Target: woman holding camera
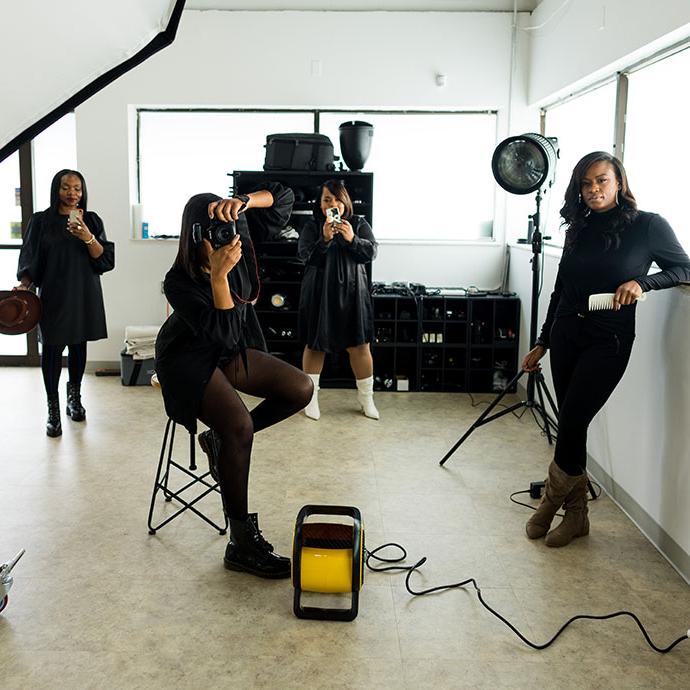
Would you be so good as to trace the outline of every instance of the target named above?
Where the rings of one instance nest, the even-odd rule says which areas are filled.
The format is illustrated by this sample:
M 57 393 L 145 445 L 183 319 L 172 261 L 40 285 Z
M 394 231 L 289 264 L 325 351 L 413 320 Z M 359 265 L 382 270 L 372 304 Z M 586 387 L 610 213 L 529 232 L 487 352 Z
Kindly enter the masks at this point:
M 318 399 L 319 380 L 326 354 L 346 350 L 356 379 L 358 404 L 366 417 L 379 420 L 379 413 L 373 401 L 373 362 L 370 345 L 373 337 L 373 309 L 365 265 L 376 257 L 377 244 L 370 226 L 363 217 L 354 215 L 352 202 L 343 181 L 334 179 L 326 182 L 320 187 L 319 206 L 315 210 L 315 220 L 307 223 L 300 234 L 298 249 L 299 258 L 306 264 L 301 291 L 299 311 L 300 335 L 306 344 L 303 354 L 303 369 L 314 382 L 314 393 L 305 411 L 306 416 L 315 420 L 320 418 Z
M 259 530 L 256 515 L 248 513 L 248 488 L 250 460 L 254 434 L 285 419 L 304 407 L 312 395 L 312 382 L 298 369 L 266 353 L 266 346 L 253 306 L 258 294 L 259 282 L 255 256 L 246 217 L 261 213 L 263 222 L 282 227 L 289 218 L 294 197 L 290 190 L 273 183 L 267 189 L 225 200 L 213 194 L 199 194 L 190 199 L 184 209 L 177 257 L 164 282 L 165 294 L 174 311 L 161 328 L 156 342 L 156 369 L 168 415 L 195 434 L 198 418 L 211 429 L 199 435 L 200 446 L 208 456 L 212 475 L 219 483 L 225 511 L 229 519 L 231 536 L 225 552 L 224 563 L 226 568 L 269 578 L 282 578 L 290 576 L 290 560 L 276 554 Z M 265 399 L 249 412 L 237 391 Z
M 43 308 L 38 330 L 42 344 L 41 365 L 48 405 L 47 436 L 56 437 L 62 434 L 58 388 L 62 365 L 62 352 L 68 347 L 67 415 L 75 422 L 85 421 L 86 412 L 81 401 L 81 383 L 85 369 L 87 342 L 107 338 L 107 333 L 100 275 L 114 268 L 114 245 L 106 239 L 103 222 L 96 213 L 87 210 L 87 191 L 84 177 L 78 171 L 65 169 L 58 172 L 51 182 L 50 206 L 46 211 L 34 213 L 30 218 L 19 258 L 17 276 L 21 283 L 15 289 L 28 289 L 36 285 Z
M 665 289 L 690 280 L 690 260 L 667 222 L 659 215 L 638 210 L 622 162 L 606 152 L 593 152 L 582 158 L 574 168 L 561 212 L 566 228 L 565 245 L 545 322 L 535 346 L 523 360 L 522 368 L 528 372 L 537 371 L 540 360 L 550 347 L 552 376 L 559 408 L 559 426 L 554 458 L 550 465 L 542 502 L 525 527 L 528 537 L 534 539 L 546 535 L 546 545 L 554 547 L 566 546 L 572 539 L 589 534 L 587 499 L 586 444 L 588 426 L 620 381 L 628 364 L 635 336 L 636 301 L 647 291 Z M 589 311 L 589 296 L 601 293 L 613 293 L 611 309 Z M 558 527 L 549 531 L 552 520 L 561 506 L 565 506 L 565 515 Z M 648 276 L 653 261 L 663 270 Z

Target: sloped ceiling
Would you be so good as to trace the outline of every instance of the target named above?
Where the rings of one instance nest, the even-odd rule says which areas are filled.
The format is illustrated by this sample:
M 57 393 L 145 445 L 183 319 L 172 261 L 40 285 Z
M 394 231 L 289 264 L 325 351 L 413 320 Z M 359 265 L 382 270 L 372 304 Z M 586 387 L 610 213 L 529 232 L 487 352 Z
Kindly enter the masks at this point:
M 3 28 L 0 50 L 0 92 L 3 98 L 0 113 L 0 162 L 24 143 L 115 79 L 173 41 L 186 0 L 64 0 L 55 3 L 42 0 L 21 0 L 21 2 L 3 2 L 0 9 L 0 24 Z

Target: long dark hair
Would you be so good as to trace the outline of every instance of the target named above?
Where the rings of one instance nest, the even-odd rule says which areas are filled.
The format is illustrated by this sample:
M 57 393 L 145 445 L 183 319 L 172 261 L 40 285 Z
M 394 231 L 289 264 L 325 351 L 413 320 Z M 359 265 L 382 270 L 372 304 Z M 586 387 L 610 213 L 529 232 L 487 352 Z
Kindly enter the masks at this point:
M 50 195 L 50 204 L 49 211 L 53 214 L 57 216 L 60 202 L 59 193 L 60 186 L 63 177 L 67 175 L 74 175 L 80 179 L 82 190 L 82 196 L 77 206 L 85 212 L 87 211 L 87 188 L 84 176 L 78 171 L 70 169 L 63 169 L 56 173 L 51 182 Z
M 587 219 L 591 211 L 582 198 L 581 192 L 582 186 L 582 180 L 590 166 L 601 161 L 610 163 L 614 170 L 620 189 L 618 193 L 618 202 L 614 211 L 611 215 L 611 222 L 606 228 L 602 229 L 606 243 L 606 249 L 617 248 L 620 244 L 620 235 L 638 216 L 637 203 L 628 183 L 627 174 L 621 161 L 611 154 L 601 151 L 595 151 L 586 155 L 578 162 L 573 170 L 570 181 L 566 190 L 564 204 L 560 211 L 560 215 L 563 219 L 562 224 L 566 226 L 566 233 L 564 251 L 571 251 L 576 244 L 580 233 L 587 223 Z
M 211 193 L 203 193 L 192 196 L 183 209 L 178 252 L 172 268 L 179 268 L 183 270 L 194 279 L 200 278 L 202 272 L 198 254 L 198 246 L 194 244 L 192 234 L 192 227 L 195 222 L 207 226 L 210 222 L 208 214 L 208 205 L 215 201 L 220 201 L 221 197 Z
M 317 219 L 323 220 L 324 216 L 321 210 L 320 202 L 325 188 L 339 201 L 343 204 L 345 209 L 342 217 L 347 220 L 353 216 L 353 206 L 352 201 L 346 188 L 343 180 L 337 179 L 330 179 L 319 185 L 318 191 L 317 203 L 314 210 Z

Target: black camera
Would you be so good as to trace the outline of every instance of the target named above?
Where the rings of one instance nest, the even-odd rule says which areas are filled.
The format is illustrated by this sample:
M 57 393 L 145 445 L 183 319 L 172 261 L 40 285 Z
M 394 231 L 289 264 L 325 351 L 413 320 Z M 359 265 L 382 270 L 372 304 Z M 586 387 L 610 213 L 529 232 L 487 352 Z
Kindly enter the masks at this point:
M 229 244 L 237 233 L 236 226 L 234 221 L 224 222 L 213 220 L 207 228 L 203 228 L 199 222 L 192 225 L 192 239 L 195 245 L 201 244 L 204 239 L 208 240 L 214 250 Z

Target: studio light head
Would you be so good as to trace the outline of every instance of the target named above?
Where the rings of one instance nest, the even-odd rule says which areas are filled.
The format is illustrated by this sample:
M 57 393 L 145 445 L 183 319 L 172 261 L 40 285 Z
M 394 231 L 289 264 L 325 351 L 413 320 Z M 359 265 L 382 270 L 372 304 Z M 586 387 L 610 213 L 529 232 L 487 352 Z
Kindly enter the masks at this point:
M 528 133 L 523 135 L 509 137 L 499 144 L 495 150 L 492 159 L 492 168 L 493 174 L 498 184 L 507 191 L 514 194 L 527 194 L 552 185 L 555 179 L 556 164 L 559 154 L 557 138 L 548 138 L 536 133 Z

